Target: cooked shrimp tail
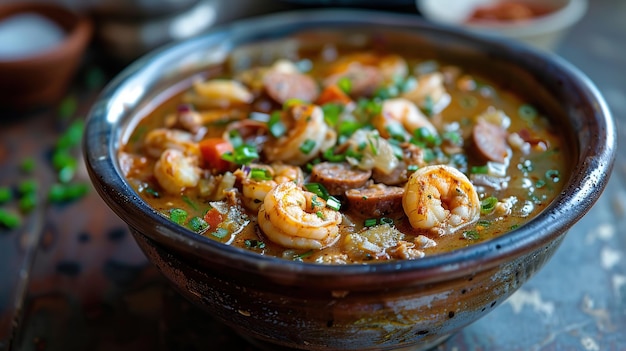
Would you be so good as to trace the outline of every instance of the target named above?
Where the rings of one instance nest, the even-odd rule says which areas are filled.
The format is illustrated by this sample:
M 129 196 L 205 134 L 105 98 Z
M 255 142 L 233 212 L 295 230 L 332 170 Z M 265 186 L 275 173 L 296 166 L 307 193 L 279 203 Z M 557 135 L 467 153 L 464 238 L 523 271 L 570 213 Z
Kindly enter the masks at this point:
M 465 175 L 453 167 L 444 165 L 422 167 L 412 174 L 405 186 L 405 190 L 402 201 L 404 211 L 412 227 L 416 229 L 431 230 L 443 235 L 451 233 L 460 228 L 478 220 L 480 213 L 480 202 L 476 191 L 473 185 Z

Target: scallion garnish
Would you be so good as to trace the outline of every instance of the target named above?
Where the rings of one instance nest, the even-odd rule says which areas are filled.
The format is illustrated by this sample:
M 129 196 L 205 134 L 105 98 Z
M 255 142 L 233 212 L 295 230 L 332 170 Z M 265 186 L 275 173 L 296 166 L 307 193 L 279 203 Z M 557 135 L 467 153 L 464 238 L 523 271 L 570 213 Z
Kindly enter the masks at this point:
M 560 178 L 560 172 L 557 170 L 551 169 L 545 172 L 545 177 L 550 180 L 551 180 L 555 183 L 559 182 Z
M 251 179 L 256 180 L 272 180 L 273 178 L 271 173 L 269 170 L 260 168 L 251 168 L 250 171 L 249 175 Z
M 407 165 L 407 170 L 411 172 L 417 171 L 419 168 L 419 166 L 415 164 L 411 164 Z
M 171 208 L 169 212 L 169 216 L 172 221 L 180 225 L 183 225 L 187 219 L 188 214 L 185 210 L 178 208 Z
M 429 95 L 425 97 L 424 101 L 423 110 L 426 114 L 428 116 L 432 116 L 434 113 L 434 101 L 430 95 Z
M 365 227 L 371 227 L 376 225 L 377 223 L 377 219 L 375 218 L 367 218 L 369 219 L 365 219 L 364 224 Z
M 380 224 L 385 224 L 392 225 L 394 224 L 394 220 L 390 218 L 386 217 L 382 217 L 381 219 L 380 217 Z
M 344 109 L 344 108 L 341 104 L 333 103 L 327 103 L 322 106 L 322 110 L 324 114 L 324 120 L 329 126 L 334 128 L 337 124 L 340 116 Z
M 278 138 L 282 136 L 286 133 L 287 130 L 285 125 L 284 124 L 281 119 L 281 112 L 279 111 L 274 111 L 270 116 L 269 121 L 267 122 L 270 133 L 273 137 Z
M 310 139 L 306 139 L 300 146 L 299 148 L 302 153 L 306 155 L 307 155 L 316 147 L 316 143 L 315 141 Z
M 334 148 L 330 148 L 326 150 L 325 150 L 322 155 L 325 160 L 332 162 L 341 162 L 345 160 L 347 155 L 343 154 L 336 154 L 334 153 L 335 149 Z
M 207 229 L 209 225 L 208 224 L 205 220 L 199 217 L 192 217 L 187 224 L 190 229 L 198 233 L 199 233 Z
M 0 187 L 0 204 L 3 204 L 9 202 L 13 197 L 13 195 L 11 189 L 8 187 Z
M 495 208 L 495 207 L 498 202 L 497 198 L 492 196 L 486 198 L 481 201 L 481 214 L 488 214 L 492 212 Z
M 472 166 L 471 169 L 471 173 L 474 174 L 487 174 L 489 170 L 488 166 L 487 165 L 483 165 L 481 166 Z
M 251 112 L 248 117 L 249 119 L 265 123 L 268 123 L 270 119 L 270 115 L 265 113 L 257 112 Z
M 254 160 L 259 158 L 259 154 L 254 146 L 246 144 L 243 144 L 233 150 L 233 152 L 227 152 L 221 155 L 221 158 L 227 161 L 232 162 L 239 165 L 244 165 L 248 164 Z
M 401 142 L 403 142 L 406 140 L 405 135 L 405 130 L 401 124 L 399 123 L 391 123 L 386 129 L 392 139 L 397 140 Z
M 463 234 L 463 238 L 467 240 L 478 240 L 480 237 L 479 232 L 474 230 L 470 230 L 468 231 L 464 231 Z
M 262 241 L 254 239 L 246 239 L 244 242 L 247 248 L 252 249 L 261 249 L 265 248 L 265 243 Z
M 325 201 L 327 201 L 326 206 L 336 211 L 339 211 L 341 206 L 341 204 L 339 200 L 332 196 L 331 196 Z
M 9 229 L 13 229 L 19 227 L 21 224 L 21 218 L 20 216 L 7 211 L 3 209 L 0 209 L 0 226 L 2 226 Z
M 229 233 L 227 229 L 223 228 L 218 228 L 213 232 L 210 234 L 217 238 L 222 239 L 228 235 Z
M 337 80 L 337 86 L 346 94 L 350 94 L 352 89 L 352 82 L 349 78 L 345 77 L 341 77 L 341 78 Z
M 244 144 L 243 140 L 238 130 L 234 129 L 230 131 L 229 130 L 228 137 L 230 142 L 233 147 L 236 148 Z
M 532 105 L 528 104 L 522 104 L 518 109 L 518 114 L 522 119 L 527 121 L 528 122 L 529 122 L 537 116 L 537 111 Z
M 318 196 L 325 200 L 327 200 L 330 196 L 330 195 L 327 190 L 322 184 L 318 183 L 306 183 L 308 184 L 304 184 L 304 186 L 309 192 L 313 193 Z

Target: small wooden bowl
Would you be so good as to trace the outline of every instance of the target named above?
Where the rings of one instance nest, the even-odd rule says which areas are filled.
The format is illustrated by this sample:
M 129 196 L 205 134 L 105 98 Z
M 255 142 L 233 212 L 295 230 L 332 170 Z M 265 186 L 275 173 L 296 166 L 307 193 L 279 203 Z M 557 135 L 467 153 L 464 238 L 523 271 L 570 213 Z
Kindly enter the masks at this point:
M 54 22 L 65 31 L 65 36 L 62 42 L 50 49 L 16 59 L 0 59 L 0 106 L 18 109 L 33 108 L 51 104 L 58 100 L 64 94 L 80 63 L 84 51 L 91 38 L 93 29 L 91 19 L 59 5 L 39 3 L 13 3 L 0 5 L 0 20 L 21 14 L 35 14 L 46 17 Z

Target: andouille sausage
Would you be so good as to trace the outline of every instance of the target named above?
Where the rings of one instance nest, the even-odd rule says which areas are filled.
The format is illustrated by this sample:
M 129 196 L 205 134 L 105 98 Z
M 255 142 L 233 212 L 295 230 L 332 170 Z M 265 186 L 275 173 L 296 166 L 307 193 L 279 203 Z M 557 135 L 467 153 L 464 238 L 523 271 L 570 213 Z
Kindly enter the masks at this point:
M 347 199 L 351 210 L 356 212 L 361 215 L 367 217 L 377 217 L 390 216 L 402 212 L 402 199 L 404 188 L 393 186 L 387 186 L 383 184 L 375 184 L 369 187 L 360 189 L 351 189 L 345 192 L 346 199 Z
M 312 102 L 317 99 L 319 92 L 318 86 L 314 79 L 307 75 L 296 72 L 283 72 L 276 70 L 270 70 L 265 75 L 263 79 L 263 84 L 268 95 L 278 103 L 283 104 L 290 99 L 297 99 L 308 102 Z
M 370 178 L 371 174 L 371 171 L 354 168 L 347 163 L 337 163 L 323 162 L 313 166 L 310 177 L 310 181 L 320 183 L 326 188 L 331 195 L 342 195 L 348 190 L 363 187 Z
M 354 98 L 356 97 L 369 96 L 373 94 L 381 85 L 384 81 L 384 77 L 380 69 L 372 66 L 367 66 L 359 64 L 351 64 L 345 72 L 335 74 L 327 78 L 324 82 L 325 85 L 335 84 L 342 78 L 347 78 L 351 84 L 349 95 Z
M 488 122 L 482 119 L 479 119 L 472 129 L 472 139 L 476 150 L 481 158 L 488 161 L 503 163 L 509 153 L 507 141 L 507 132 L 502 128 L 494 124 Z

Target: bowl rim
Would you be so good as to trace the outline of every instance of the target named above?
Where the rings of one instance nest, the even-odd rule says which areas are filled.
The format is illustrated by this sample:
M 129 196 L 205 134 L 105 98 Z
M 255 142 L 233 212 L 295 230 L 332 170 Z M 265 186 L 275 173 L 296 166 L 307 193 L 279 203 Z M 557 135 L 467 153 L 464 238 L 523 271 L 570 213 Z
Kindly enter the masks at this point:
M 316 9 L 289 11 L 242 20 L 214 28 L 204 34 L 181 42 L 169 44 L 146 55 L 132 63 L 107 85 L 88 114 L 83 141 L 83 151 L 89 175 L 101 197 L 131 228 L 141 228 L 141 219 L 153 222 L 161 233 L 141 233 L 159 244 L 197 258 L 208 257 L 222 264 L 251 272 L 262 270 L 266 274 L 278 277 L 289 272 L 322 279 L 329 278 L 339 280 L 368 275 L 378 280 L 401 274 L 425 281 L 475 274 L 477 270 L 495 266 L 530 251 L 539 249 L 562 235 L 590 209 L 600 196 L 608 181 L 615 157 L 616 139 L 615 123 L 605 101 L 591 80 L 575 67 L 556 55 L 539 51 L 528 46 L 461 30 L 452 26 L 429 23 L 414 16 L 373 10 L 335 9 Z M 304 24 L 312 25 L 381 25 L 391 29 L 437 31 L 465 40 L 503 48 L 542 62 L 548 61 L 578 84 L 584 93 L 592 102 L 598 127 L 605 135 L 589 139 L 590 145 L 579 151 L 579 160 L 561 194 L 534 219 L 522 226 L 492 240 L 471 245 L 465 248 L 416 260 L 393 261 L 360 265 L 336 265 L 305 263 L 264 256 L 256 253 L 226 245 L 199 235 L 168 220 L 142 200 L 122 177 L 117 160 L 117 144 L 121 131 L 112 129 L 121 118 L 121 110 L 113 113 L 110 108 L 115 99 L 125 101 L 122 96 L 139 76 L 155 72 L 159 64 L 176 57 L 176 51 L 184 52 L 224 41 L 230 36 L 246 35 L 261 36 L 268 30 L 285 30 Z

